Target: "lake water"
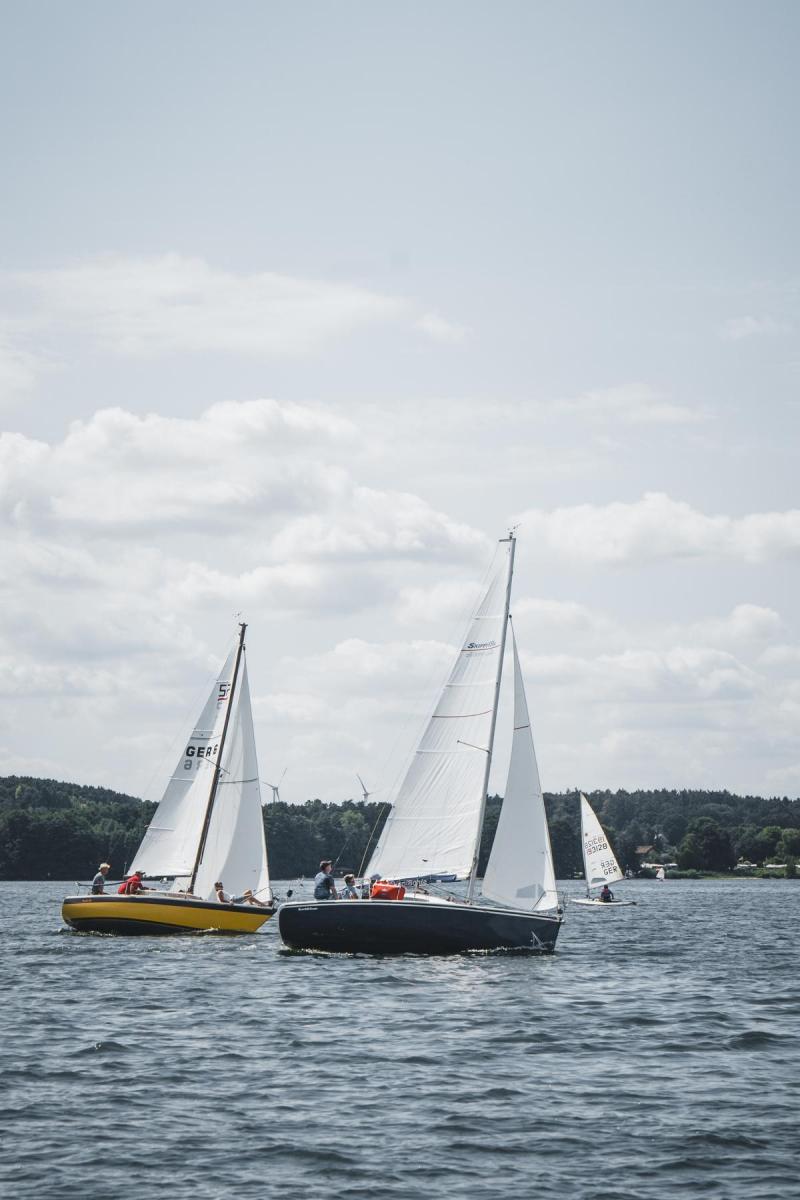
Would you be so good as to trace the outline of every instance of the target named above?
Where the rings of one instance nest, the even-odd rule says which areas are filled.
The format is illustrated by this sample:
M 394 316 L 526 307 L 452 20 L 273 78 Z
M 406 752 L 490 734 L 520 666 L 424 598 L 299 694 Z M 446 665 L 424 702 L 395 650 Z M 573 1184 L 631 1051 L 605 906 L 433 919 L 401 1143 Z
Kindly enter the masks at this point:
M 3 995 L 0 1191 L 9 1197 L 48 1200 L 135 1195 L 217 1200 L 326 1197 L 578 1200 L 650 1200 L 655 1197 L 785 1200 L 799 1196 L 800 982 L 797 947 L 800 881 L 725 881 L 622 884 L 637 906 L 597 912 L 571 908 L 554 956 L 480 955 L 446 958 L 363 959 L 283 953 L 274 920 L 258 936 L 131 939 L 75 934 L 60 927 L 61 884 L 0 883 L 0 973 Z

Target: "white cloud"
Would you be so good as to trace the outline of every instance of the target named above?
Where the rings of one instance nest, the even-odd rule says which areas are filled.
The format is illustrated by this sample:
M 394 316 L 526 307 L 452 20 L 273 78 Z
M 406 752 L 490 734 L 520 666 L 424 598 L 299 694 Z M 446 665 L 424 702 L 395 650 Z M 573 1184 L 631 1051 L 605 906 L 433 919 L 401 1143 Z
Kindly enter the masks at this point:
M 418 305 L 406 298 L 386 295 L 352 283 L 295 277 L 266 271 L 243 275 L 216 268 L 201 258 L 168 253 L 159 256 L 137 257 L 111 254 L 63 267 L 4 273 L 0 279 L 10 296 L 16 334 L 0 345 L 0 395 L 3 383 L 18 389 L 31 387 L 39 361 L 18 344 L 21 333 L 45 339 L 54 332 L 85 339 L 105 351 L 144 359 L 166 354 L 219 352 L 265 358 L 308 355 L 361 329 L 390 324 L 416 329 L 439 343 L 463 342 L 467 330 L 434 312 L 419 313 Z
M 768 315 L 757 316 L 747 315 L 728 319 L 720 328 L 720 335 L 724 341 L 737 341 L 757 337 L 780 335 L 790 331 L 790 326 L 785 322 Z
M 346 506 L 334 507 L 329 513 L 300 517 L 286 524 L 271 543 L 271 553 L 278 558 L 301 551 L 314 557 L 346 559 L 370 556 L 376 559 L 386 556 L 414 557 L 435 555 L 450 558 L 477 558 L 488 550 L 490 543 L 484 534 L 433 509 L 425 501 L 410 493 L 389 492 L 358 486 L 348 493 Z
M 14 345 L 12 340 L 0 335 L 0 408 L 31 392 L 44 365 L 35 355 L 24 349 Z
M 435 341 L 452 344 L 459 344 L 465 341 L 468 332 L 464 327 L 449 321 L 434 312 L 429 312 L 421 316 L 416 322 L 416 326 L 424 333 Z
M 270 272 L 242 275 L 216 269 L 201 259 L 170 253 L 159 257 L 137 258 L 111 255 L 65 268 L 18 272 L 5 276 L 11 284 L 34 293 L 40 322 L 90 333 L 93 340 L 105 349 L 128 355 L 149 356 L 175 351 L 193 352 L 222 351 L 263 356 L 305 354 L 358 328 L 402 317 L 407 308 L 405 302 L 352 285 L 294 278 Z
M 800 510 L 755 513 L 740 517 L 707 515 L 663 493 L 646 493 L 641 500 L 629 503 L 616 502 L 601 506 L 587 504 L 545 511 L 530 510 L 520 515 L 518 521 L 524 526 L 526 535 L 558 557 L 579 565 L 638 565 L 678 559 L 703 558 L 709 559 L 728 558 L 750 563 L 797 556 L 800 551 Z
M 415 626 L 435 622 L 467 622 L 471 608 L 479 596 L 479 584 L 474 579 L 463 581 L 445 581 L 437 583 L 430 587 L 409 586 L 401 589 L 394 607 L 394 616 L 402 626 Z
M 575 398 L 556 401 L 552 405 L 558 411 L 579 415 L 587 419 L 612 420 L 630 424 L 679 424 L 692 423 L 707 419 L 707 414 L 700 409 L 674 403 L 668 400 L 647 384 L 634 382 L 609 388 L 589 390 Z
M 750 604 L 739 604 L 726 617 L 710 619 L 696 623 L 691 628 L 692 635 L 699 640 L 712 643 L 751 642 L 768 640 L 781 632 L 783 625 L 780 615 L 774 610 L 766 607 Z

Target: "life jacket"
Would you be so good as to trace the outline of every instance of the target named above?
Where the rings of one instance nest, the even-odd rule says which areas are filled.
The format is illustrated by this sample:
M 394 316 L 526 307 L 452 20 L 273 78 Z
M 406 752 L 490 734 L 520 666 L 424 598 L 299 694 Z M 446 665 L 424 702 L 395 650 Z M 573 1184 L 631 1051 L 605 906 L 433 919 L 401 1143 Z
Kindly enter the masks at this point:
M 393 884 L 383 881 L 379 881 L 372 885 L 371 894 L 371 899 L 394 900 L 403 900 L 406 888 L 402 885 Z

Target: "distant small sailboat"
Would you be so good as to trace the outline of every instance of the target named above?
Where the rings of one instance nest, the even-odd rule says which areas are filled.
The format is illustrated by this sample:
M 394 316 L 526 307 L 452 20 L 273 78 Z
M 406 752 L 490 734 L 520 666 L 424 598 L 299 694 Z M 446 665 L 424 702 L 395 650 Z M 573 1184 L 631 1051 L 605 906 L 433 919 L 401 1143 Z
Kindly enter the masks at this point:
M 625 878 L 596 815 L 585 796 L 580 794 L 582 847 L 587 894 L 586 898 L 572 898 L 571 903 L 583 906 L 603 908 L 634 905 L 636 901 L 615 899 L 603 900 L 598 896 L 591 896 L 592 890 L 607 884 L 619 882 Z
M 666 878 L 666 874 L 665 870 L 663 866 L 661 866 L 656 873 L 656 879 L 659 881 L 664 881 Z
M 262 812 L 254 733 L 244 650 L 245 625 L 241 624 L 238 644 L 229 654 L 179 760 L 130 868 L 152 878 L 174 878 L 172 890 L 146 890 L 137 894 L 109 893 L 66 897 L 62 907 L 63 920 L 75 930 L 124 934 L 189 933 L 207 931 L 231 933 L 254 933 L 273 913 Z M 215 894 L 215 883 L 222 880 L 228 892 L 253 895 L 253 902 L 220 903 Z

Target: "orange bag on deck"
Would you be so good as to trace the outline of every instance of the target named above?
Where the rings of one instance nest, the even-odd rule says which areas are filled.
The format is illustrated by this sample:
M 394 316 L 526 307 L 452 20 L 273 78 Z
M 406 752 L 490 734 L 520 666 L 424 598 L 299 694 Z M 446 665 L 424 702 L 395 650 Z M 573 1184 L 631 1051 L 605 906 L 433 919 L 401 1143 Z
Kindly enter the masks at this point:
M 372 885 L 371 891 L 370 895 L 372 899 L 395 900 L 403 900 L 405 893 L 405 887 L 401 885 L 397 885 L 382 881 L 378 881 Z

